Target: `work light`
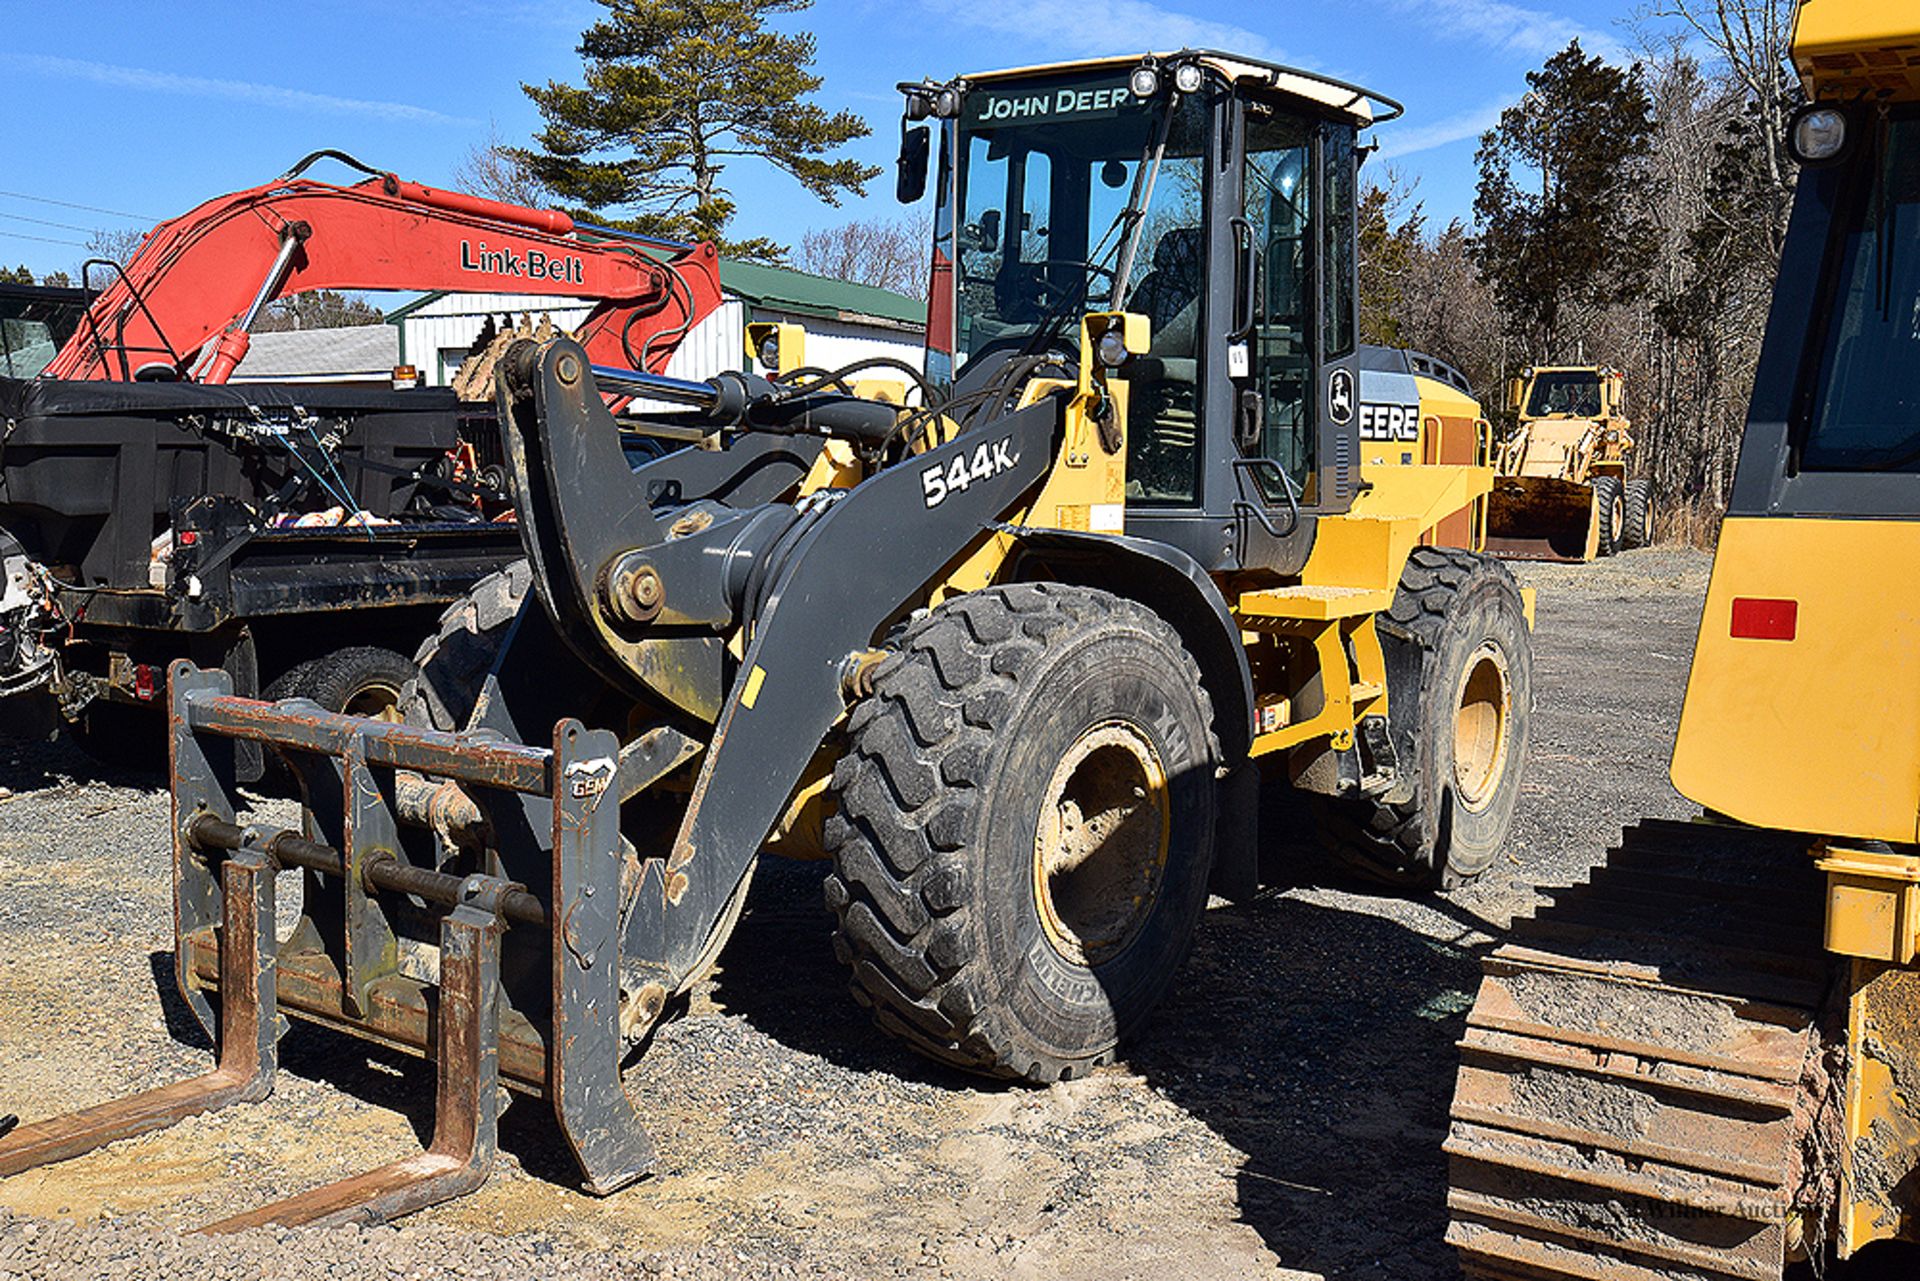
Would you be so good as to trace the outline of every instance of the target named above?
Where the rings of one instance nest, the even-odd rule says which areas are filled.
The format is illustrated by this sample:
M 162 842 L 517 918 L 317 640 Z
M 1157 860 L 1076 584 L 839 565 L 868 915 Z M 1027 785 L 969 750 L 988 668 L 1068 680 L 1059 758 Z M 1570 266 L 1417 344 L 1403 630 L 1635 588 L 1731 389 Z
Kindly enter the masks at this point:
M 1830 163 L 1840 158 L 1846 151 L 1850 138 L 1849 122 L 1845 113 L 1837 107 L 1816 104 L 1802 110 L 1794 119 L 1790 127 L 1789 144 L 1792 154 L 1801 164 L 1814 165 Z

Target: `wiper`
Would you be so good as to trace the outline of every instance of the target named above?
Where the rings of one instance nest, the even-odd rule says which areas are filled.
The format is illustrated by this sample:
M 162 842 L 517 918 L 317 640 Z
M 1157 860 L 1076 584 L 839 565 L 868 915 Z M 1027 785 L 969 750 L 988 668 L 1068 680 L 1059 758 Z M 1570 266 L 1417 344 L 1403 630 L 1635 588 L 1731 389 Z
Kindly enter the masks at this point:
M 1023 345 L 1021 354 L 1030 356 L 1044 350 L 1056 340 L 1067 319 L 1082 305 L 1091 287 L 1092 276 L 1115 253 L 1124 251 L 1125 256 L 1112 272 L 1111 304 L 1118 308 L 1124 297 L 1141 231 L 1170 135 L 1173 111 L 1170 103 L 1164 105 L 1158 128 L 1140 156 L 1128 200 L 1090 253 L 1079 290 L 1059 303 L 1041 322 L 1030 341 Z M 1108 242 L 1124 227 L 1125 235 L 1108 250 Z

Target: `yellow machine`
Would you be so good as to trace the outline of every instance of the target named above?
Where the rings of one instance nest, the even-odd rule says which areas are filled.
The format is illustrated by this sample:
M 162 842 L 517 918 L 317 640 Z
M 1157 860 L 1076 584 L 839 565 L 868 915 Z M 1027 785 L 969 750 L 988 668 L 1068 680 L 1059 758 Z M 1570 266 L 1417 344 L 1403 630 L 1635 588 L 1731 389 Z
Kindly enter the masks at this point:
M 1650 479 L 1626 477 L 1633 441 L 1623 372 L 1594 365 L 1531 368 L 1508 384 L 1508 409 L 1518 420 L 1518 427 L 1500 446 L 1495 457 L 1500 478 L 1489 503 L 1487 549 L 1494 554 L 1515 558 L 1583 561 L 1650 544 L 1653 533 L 1653 493 Z
M 1465 1034 L 1450 1133 L 1452 1240 L 1470 1276 L 1770 1281 L 1790 1268 L 1920 1239 L 1920 326 L 1920 17 L 1906 0 L 1808 0 L 1800 9 L 1793 53 L 1812 103 L 1793 120 L 1791 148 L 1803 167 L 1763 359 L 1702 619 L 1671 771 L 1676 788 L 1707 811 L 1697 824 L 1639 823 L 1587 883 L 1562 893 L 1490 958 Z
M 1485 419 L 1460 376 L 1429 358 L 1361 345 L 1356 304 L 1359 135 L 1394 109 L 1357 87 L 1223 53 L 1180 51 L 905 85 L 901 195 L 923 195 L 937 128 L 940 160 L 927 370 L 877 356 L 832 371 L 806 367 L 801 334 L 772 325 L 747 335 L 758 368 L 698 382 L 594 365 L 576 342 L 535 332 L 493 353 L 495 402 L 526 560 L 478 585 L 422 648 L 404 725 L 235 698 L 221 673 L 171 672 L 178 983 L 223 1057 L 210 1077 L 0 1135 L 0 1178 L 271 1089 L 280 1014 L 434 1058 L 440 1110 L 431 1154 L 228 1219 L 223 1227 L 388 1218 L 473 1188 L 493 1154 L 499 1084 L 548 1101 L 592 1192 L 612 1193 L 650 1169 L 654 1153 L 619 1068 L 725 947 L 761 853 L 828 858 L 834 948 L 880 1027 L 941 1062 L 991 1076 L 1046 1084 L 1110 1062 L 1172 984 L 1210 896 L 1258 889 L 1262 782 L 1290 783 L 1317 799 L 1327 841 L 1369 875 L 1407 887 L 1456 884 L 1498 855 L 1522 785 L 1533 687 L 1526 600 L 1504 566 L 1476 553 L 1493 478 Z M 282 753 L 308 805 L 302 832 L 246 824 L 232 769 L 238 739 Z M 299 927 L 279 936 L 273 871 L 304 868 Z M 697 443 L 633 465 L 619 431 Z

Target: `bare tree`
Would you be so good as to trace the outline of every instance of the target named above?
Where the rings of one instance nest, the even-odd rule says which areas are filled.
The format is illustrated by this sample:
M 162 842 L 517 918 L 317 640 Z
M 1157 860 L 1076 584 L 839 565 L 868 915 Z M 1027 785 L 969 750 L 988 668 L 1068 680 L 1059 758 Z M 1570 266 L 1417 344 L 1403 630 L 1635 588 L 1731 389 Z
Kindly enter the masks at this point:
M 927 295 L 931 247 L 931 220 L 923 213 L 896 220 L 874 219 L 854 221 L 831 228 L 805 233 L 794 257 L 800 269 L 831 278 L 883 288 L 921 299 Z
M 131 229 L 110 230 L 99 228 L 88 235 L 84 245 L 88 259 L 106 259 L 124 266 L 131 262 L 145 236 L 144 232 Z M 97 272 L 92 283 L 95 287 L 104 287 L 108 280 Z M 76 275 L 83 284 L 87 283 L 85 270 L 76 269 Z
M 537 180 L 499 135 L 497 126 L 490 124 L 487 140 L 471 147 L 451 172 L 451 185 L 459 190 L 515 205 L 538 208 L 549 207 L 557 202 L 556 195 Z

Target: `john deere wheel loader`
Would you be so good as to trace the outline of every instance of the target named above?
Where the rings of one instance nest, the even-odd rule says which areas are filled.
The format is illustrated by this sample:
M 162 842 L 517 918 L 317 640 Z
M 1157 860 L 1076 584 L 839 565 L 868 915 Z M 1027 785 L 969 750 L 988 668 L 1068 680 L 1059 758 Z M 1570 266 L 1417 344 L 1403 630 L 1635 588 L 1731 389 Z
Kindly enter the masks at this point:
M 1794 56 L 1813 104 L 1794 121 L 1791 144 L 1804 165 L 1729 510 L 1718 546 L 1672 764 L 1674 785 L 1708 811 L 1701 823 L 1640 822 L 1587 883 L 1567 891 L 1489 959 L 1465 1035 L 1450 1132 L 1452 1240 L 1472 1277 L 1762 1281 L 1891 1239 L 1920 1240 L 1920 614 L 1920 110 L 1920 17 L 1893 0 L 1807 0 L 1799 11 Z
M 171 679 L 178 982 L 222 1055 L 211 1077 L 23 1129 L 0 1141 L 0 1176 L 271 1089 L 277 1015 L 299 1017 L 437 1060 L 440 1116 L 430 1153 L 217 1225 L 385 1218 L 473 1187 L 493 1154 L 497 1082 L 548 1101 L 594 1193 L 619 1189 L 652 1167 L 643 1104 L 622 1091 L 620 1064 L 724 946 L 760 851 L 830 858 L 834 945 L 877 1023 L 940 1061 L 998 1077 L 1048 1083 L 1108 1063 L 1172 983 L 1212 887 L 1236 895 L 1256 888 L 1261 769 L 1322 798 L 1339 848 L 1383 879 L 1428 886 L 1472 877 L 1502 846 L 1525 763 L 1532 669 L 1525 603 L 1504 568 L 1473 553 L 1492 479 L 1484 420 L 1459 377 L 1430 361 L 1358 346 L 1355 316 L 1356 136 L 1385 101 L 1348 85 L 1224 54 L 1185 52 L 906 85 L 902 195 L 925 183 L 932 118 L 941 134 L 933 373 L 908 407 L 836 392 L 862 371 L 691 383 L 594 366 L 568 339 L 512 345 L 495 378 L 527 561 L 454 608 L 426 650 L 410 726 L 235 698 L 221 676 L 178 664 Z M 269 744 L 304 781 L 306 831 L 246 824 L 232 769 L 238 740 Z M 659 407 L 634 425 L 705 442 L 630 469 L 602 392 Z M 303 874 L 299 927 L 274 935 L 275 871 Z
M 1499 478 L 1489 502 L 1487 550 L 1499 556 L 1521 559 L 1585 561 L 1648 545 L 1653 538 L 1653 497 L 1651 479 L 1626 477 L 1634 441 L 1626 411 L 1625 375 L 1617 370 L 1592 365 L 1531 368 L 1510 383 L 1508 401 L 1519 425 L 1495 453 Z

